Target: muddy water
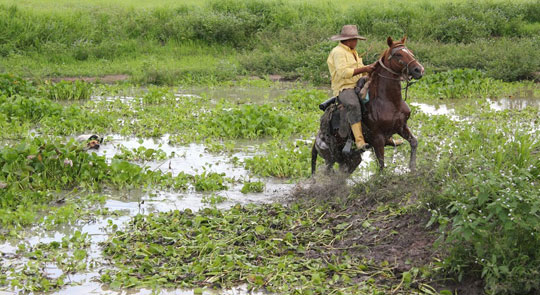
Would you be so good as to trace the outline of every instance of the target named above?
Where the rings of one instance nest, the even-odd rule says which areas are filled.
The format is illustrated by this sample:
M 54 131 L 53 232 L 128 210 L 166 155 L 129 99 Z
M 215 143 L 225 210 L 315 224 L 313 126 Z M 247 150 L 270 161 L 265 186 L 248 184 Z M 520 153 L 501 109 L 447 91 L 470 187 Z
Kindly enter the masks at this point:
M 500 99 L 488 99 L 491 109 L 498 111 L 500 111 L 508 109 L 512 109 L 521 110 L 527 107 L 533 107 L 540 108 L 540 99 L 532 98 L 502 98 Z
M 527 107 L 531 107 L 540 108 L 540 99 L 536 98 L 509 98 L 491 99 L 487 98 L 486 101 L 490 109 L 494 111 L 513 110 L 521 110 Z M 453 120 L 461 120 L 456 114 L 454 109 L 459 102 L 453 102 L 446 104 L 447 103 L 434 104 L 411 102 L 410 105 L 417 107 L 419 111 L 425 113 L 429 115 L 443 115 L 447 116 Z
M 276 100 L 274 99 L 284 95 L 297 84 L 294 83 L 280 83 L 279 86 L 261 87 L 206 87 L 192 87 L 178 90 L 177 96 L 203 96 L 213 98 L 221 98 L 233 101 L 242 102 L 247 101 L 263 103 Z
M 119 292 L 112 290 L 98 282 L 99 271 L 107 267 L 104 263 L 99 244 L 109 238 L 105 229 L 110 221 L 121 227 L 134 215 L 173 210 L 190 209 L 194 211 L 210 206 L 202 202 L 204 193 L 197 192 L 191 188 L 184 192 L 153 191 L 149 192 L 135 190 L 119 192 L 115 191 L 103 192 L 108 197 L 104 206 L 112 211 L 122 212 L 120 216 L 112 217 L 97 217 L 93 222 L 81 222 L 72 226 L 65 226 L 53 231 L 45 231 L 41 228 L 30 229 L 24 233 L 23 243 L 30 245 L 60 241 L 63 237 L 71 235 L 77 230 L 89 234 L 91 241 L 89 257 L 98 262 L 98 267 L 88 272 L 69 276 L 68 280 L 71 284 L 52 294 L 152 294 L 151 290 L 145 289 Z M 126 138 L 116 135 L 109 135 L 97 153 L 110 160 L 115 154 L 119 153 L 122 146 L 131 150 L 140 146 L 162 150 L 169 156 L 166 160 L 137 163 L 142 166 L 176 175 L 181 172 L 198 175 L 204 171 L 222 173 L 229 177 L 240 181 L 229 185 L 229 190 L 214 193 L 227 197 L 225 202 L 215 205 L 219 208 L 227 208 L 235 204 L 260 203 L 275 202 L 287 195 L 294 185 L 284 180 L 271 178 L 259 179 L 267 184 L 263 193 L 241 194 L 242 180 L 250 178 L 248 171 L 231 163 L 231 158 L 236 157 L 241 161 L 255 154 L 254 142 L 247 142 L 232 153 L 209 153 L 202 144 L 192 144 L 185 146 L 169 145 L 168 135 L 157 139 L 147 139 L 140 141 L 136 138 Z M 285 93 L 285 89 L 244 89 L 202 88 L 178 91 L 177 97 L 195 95 L 243 100 L 262 101 L 272 99 Z M 431 115 L 444 115 L 456 120 L 461 119 L 456 115 L 452 106 L 444 104 L 433 105 L 414 102 L 410 103 L 424 113 Z M 540 100 L 529 100 L 503 99 L 487 101 L 493 110 L 512 108 L 520 109 L 527 106 L 540 106 Z M 367 151 L 359 168 L 350 180 L 354 182 L 368 179 L 375 171 L 374 155 Z M 386 149 L 386 163 L 395 163 L 395 173 L 407 173 L 408 156 Z M 26 261 L 14 258 L 19 240 L 0 244 L 0 254 L 4 254 L 3 258 L 16 267 Z M 235 289 L 215 291 L 205 290 L 204 294 L 251 294 L 243 286 Z M 45 269 L 50 277 L 58 277 L 62 272 L 52 264 Z M 161 294 L 193 294 L 193 290 L 162 290 Z M 17 294 L 18 291 L 0 290 L 0 294 Z M 126 102 L 136 98 L 127 96 L 120 99 Z M 103 97 L 96 97 L 96 99 L 114 100 L 119 98 Z
M 151 290 L 136 290 L 132 292 L 119 292 L 111 290 L 97 281 L 99 277 L 99 271 L 107 266 L 101 266 L 105 261 L 101 254 L 99 243 L 107 240 L 108 234 L 105 230 L 110 220 L 121 228 L 133 215 L 168 211 L 176 209 L 180 210 L 189 209 L 194 211 L 211 206 L 203 202 L 203 196 L 210 194 L 197 192 L 192 187 L 185 192 L 152 191 L 148 192 L 137 190 L 119 192 L 115 191 L 103 192 L 108 197 L 104 206 L 111 211 L 122 212 L 120 217 L 98 217 L 91 223 L 85 222 L 70 226 L 64 226 L 54 231 L 44 231 L 40 226 L 20 234 L 25 237 L 22 241 L 13 241 L 0 244 L 0 252 L 5 258 L 16 257 L 17 244 L 22 242 L 28 246 L 34 246 L 40 243 L 49 243 L 53 241 L 61 241 L 63 237 L 72 235 L 77 230 L 83 233 L 88 233 L 91 243 L 88 252 L 89 258 L 97 262 L 99 267 L 89 272 L 72 275 L 66 280 L 70 285 L 50 294 L 73 294 L 77 293 L 90 294 L 151 294 Z M 120 152 L 120 147 L 131 149 L 141 146 L 147 148 L 162 149 L 170 158 L 160 161 L 151 161 L 137 164 L 154 170 L 158 170 L 176 175 L 181 172 L 192 174 L 198 174 L 204 171 L 220 173 L 225 173 L 227 177 L 239 180 L 233 184 L 229 184 L 228 190 L 213 193 L 226 197 L 227 201 L 214 205 L 218 208 L 227 208 L 236 204 L 259 203 L 266 203 L 280 201 L 291 189 L 294 185 L 281 179 L 271 178 L 262 179 L 250 178 L 248 171 L 231 163 L 230 159 L 236 157 L 240 161 L 255 154 L 254 148 L 248 145 L 240 146 L 237 151 L 230 154 L 215 154 L 207 152 L 205 146 L 200 144 L 191 144 L 187 146 L 175 146 L 168 144 L 168 135 L 158 139 L 148 139 L 140 141 L 135 138 L 126 138 L 116 135 L 106 136 L 106 140 L 96 153 L 110 159 Z M 262 193 L 252 193 L 244 194 L 240 192 L 244 179 L 261 180 L 267 185 Z M 205 294 L 249 294 L 245 288 L 240 287 L 233 290 L 205 291 Z M 51 263 L 46 269 L 47 275 L 52 278 L 60 276 L 63 272 Z M 163 290 L 160 294 L 193 294 L 192 290 Z M 15 267 L 20 266 L 27 261 L 15 258 L 8 262 Z M 0 294 L 17 294 L 17 291 L 0 290 Z

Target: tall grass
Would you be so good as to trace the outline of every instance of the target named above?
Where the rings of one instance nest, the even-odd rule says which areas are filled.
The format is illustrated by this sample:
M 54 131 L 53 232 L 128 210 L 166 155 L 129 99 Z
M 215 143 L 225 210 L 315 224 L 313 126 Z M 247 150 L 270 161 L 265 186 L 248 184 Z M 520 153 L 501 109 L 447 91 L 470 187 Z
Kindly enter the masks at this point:
M 210 61 L 212 70 L 208 70 L 206 56 L 216 59 L 231 60 L 235 67 L 241 66 L 237 74 L 247 70 L 249 74 L 261 75 L 275 73 L 304 78 L 320 82 L 326 81 L 325 57 L 334 43 L 328 41 L 328 37 L 337 33 L 344 23 L 358 24 L 360 33 L 369 37 L 369 42 L 379 49 L 383 47 L 386 36 L 400 37 L 406 33 L 418 49 L 420 59 L 438 69 L 468 67 L 487 71 L 490 76 L 507 80 L 530 78 L 540 66 L 540 53 L 536 49 L 540 41 L 540 1 L 495 1 L 455 2 L 447 1 L 435 3 L 425 1 L 376 3 L 372 1 L 360 4 L 351 1 L 337 5 L 323 1 L 310 2 L 295 0 L 283 1 L 261 0 L 254 1 L 210 0 L 195 4 L 191 2 L 163 6 L 155 5 L 143 5 L 138 1 L 123 1 L 114 5 L 62 2 L 54 9 L 29 8 L 30 3 L 37 3 L 38 7 L 50 5 L 51 1 L 38 0 L 9 5 L 0 5 L 0 55 L 6 62 L 22 69 L 14 60 L 38 55 L 46 57 L 43 62 L 49 68 L 54 64 L 69 64 L 73 67 L 81 62 L 92 61 L 136 60 L 138 67 L 148 68 L 142 60 L 143 56 L 161 58 L 165 49 L 183 48 L 187 44 L 203 44 L 199 51 L 187 54 L 193 56 L 200 56 L 199 60 L 187 62 L 205 75 L 213 75 L 215 62 Z M 170 77 L 155 79 L 166 83 L 181 78 L 185 71 L 171 71 Z M 137 72 L 123 62 L 124 72 L 131 74 Z M 166 57 L 185 58 L 185 54 L 166 53 Z M 139 77 L 139 81 L 152 83 L 153 78 Z M 217 48 L 218 52 L 206 52 L 206 47 Z M 215 79 L 228 78 L 228 75 L 218 74 Z M 65 71 L 59 70 L 52 75 L 62 75 Z

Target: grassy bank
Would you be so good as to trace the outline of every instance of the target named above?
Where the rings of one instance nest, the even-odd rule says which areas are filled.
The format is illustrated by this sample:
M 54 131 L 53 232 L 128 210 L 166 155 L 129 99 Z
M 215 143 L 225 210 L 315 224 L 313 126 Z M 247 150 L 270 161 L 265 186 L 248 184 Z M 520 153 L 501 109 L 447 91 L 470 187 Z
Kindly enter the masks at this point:
M 359 26 L 360 33 L 368 37 L 369 41 L 360 45 L 359 52 L 367 51 L 365 62 L 373 62 L 384 47 L 386 36 L 400 37 L 406 33 L 411 41 L 410 46 L 430 72 L 459 68 L 472 68 L 484 71 L 491 77 L 506 80 L 531 79 L 540 66 L 538 50 L 540 27 L 538 13 L 540 5 L 538 1 L 427 2 L 423 1 L 378 4 L 372 1 L 361 5 L 349 2 L 334 6 L 327 2 L 279 1 L 205 1 L 198 3 L 170 4 L 165 6 L 149 5 L 126 1 L 114 5 L 98 4 L 87 5 L 81 2 L 70 2 L 52 6 L 50 1 L 24 2 L 16 4 L 7 0 L 0 7 L 0 54 L 1 58 L 0 71 L 9 71 L 32 77 L 120 74 L 130 74 L 134 82 L 160 84 L 195 83 L 199 81 L 233 79 L 239 75 L 265 76 L 271 73 L 293 78 L 298 77 L 318 83 L 328 83 L 325 59 L 334 43 L 327 41 L 329 36 L 337 33 L 344 23 L 353 23 Z

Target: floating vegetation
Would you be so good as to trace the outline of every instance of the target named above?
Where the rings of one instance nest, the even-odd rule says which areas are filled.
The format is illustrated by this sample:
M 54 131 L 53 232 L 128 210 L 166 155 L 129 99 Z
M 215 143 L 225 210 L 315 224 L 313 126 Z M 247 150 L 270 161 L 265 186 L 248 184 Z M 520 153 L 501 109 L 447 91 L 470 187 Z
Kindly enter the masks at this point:
M 262 181 L 251 181 L 247 180 L 249 181 L 245 181 L 241 190 L 242 193 L 246 194 L 252 192 L 263 192 L 265 185 Z
M 495 294 L 533 293 L 540 288 L 536 279 L 539 264 L 538 213 L 539 135 L 537 104 L 524 105 L 518 109 L 492 110 L 493 101 L 481 97 L 500 94 L 498 86 L 507 94 L 527 83 L 505 84 L 472 70 L 456 70 L 429 76 L 411 88 L 411 128 L 419 136 L 418 159 L 419 173 L 409 173 L 396 159 L 381 176 L 376 174 L 376 165 L 366 165 L 346 181 L 319 179 L 308 181 L 312 140 L 319 123 L 318 103 L 327 97 L 328 91 L 302 85 L 302 89 L 280 89 L 280 95 L 262 100 L 246 98 L 222 99 L 219 86 L 211 97 L 203 91 L 188 96 L 189 90 L 152 86 L 144 90 L 127 85 L 84 85 L 99 95 L 88 100 L 70 93 L 51 100 L 43 90 L 47 87 L 5 73 L 0 78 L 0 229 L 3 250 L 0 266 L 0 290 L 36 292 L 56 290 L 79 283 L 72 277 L 87 275 L 112 288 L 165 287 L 213 288 L 247 285 L 250 289 L 289 294 L 358 294 L 419 293 L 438 294 L 430 285 L 438 281 L 444 289 L 445 280 L 477 276 L 486 284 L 477 288 Z M 105 137 L 100 151 L 90 151 L 74 138 L 87 132 Z M 451 98 L 435 116 L 421 103 L 441 97 Z M 268 203 L 288 193 L 293 183 L 299 183 L 287 205 Z M 406 144 L 390 151 L 398 159 L 405 157 L 410 147 Z M 253 83 L 258 91 L 281 85 L 266 81 Z M 35 232 L 51 234 L 41 243 L 33 237 Z M 90 226 L 101 227 L 110 225 L 96 234 L 84 231 Z M 242 87 L 250 87 L 248 81 L 239 82 Z
M 370 277 L 380 274 L 392 276 L 389 268 L 371 265 L 367 262 L 344 255 L 333 255 L 334 244 L 351 228 L 345 224 L 333 225 L 323 217 L 326 211 L 318 206 L 306 211 L 294 206 L 290 208 L 277 204 L 261 206 L 236 206 L 230 210 L 204 209 L 198 213 L 175 211 L 166 213 L 135 216 L 125 230 L 117 231 L 104 245 L 104 253 L 112 259 L 114 268 L 101 275 L 101 280 L 115 288 L 144 286 L 185 287 L 196 287 L 201 286 L 225 288 L 247 283 L 252 289 L 263 288 L 271 292 L 295 294 L 326 294 L 332 291 L 342 294 L 361 294 L 372 289 Z

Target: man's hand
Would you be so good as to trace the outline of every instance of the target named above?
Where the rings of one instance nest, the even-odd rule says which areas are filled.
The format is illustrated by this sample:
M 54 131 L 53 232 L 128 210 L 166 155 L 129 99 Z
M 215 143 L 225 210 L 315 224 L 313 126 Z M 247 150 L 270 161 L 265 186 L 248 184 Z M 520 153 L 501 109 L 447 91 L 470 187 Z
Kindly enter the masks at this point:
M 374 71 L 375 67 L 375 63 L 359 68 L 355 69 L 353 75 L 357 75 L 363 73 L 370 73 Z
M 364 72 L 369 73 L 370 73 L 374 71 L 375 69 L 375 63 L 373 63 L 364 67 L 365 69 L 366 67 L 366 71 Z

